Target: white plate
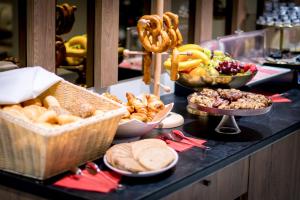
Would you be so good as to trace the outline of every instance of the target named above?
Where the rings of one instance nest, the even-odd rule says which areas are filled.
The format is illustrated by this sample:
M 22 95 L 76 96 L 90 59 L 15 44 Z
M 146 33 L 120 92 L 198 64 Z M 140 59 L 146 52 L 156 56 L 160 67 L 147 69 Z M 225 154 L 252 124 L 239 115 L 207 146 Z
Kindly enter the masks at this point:
M 134 120 L 127 121 L 119 124 L 116 135 L 116 137 L 121 138 L 127 138 L 140 137 L 149 132 L 153 129 L 169 114 L 172 109 L 174 104 L 172 103 L 165 105 L 165 109 L 158 113 L 158 117 L 152 122 L 145 123 L 134 119 Z
M 178 156 L 177 152 L 173 149 L 169 147 L 168 147 L 174 154 L 175 155 L 175 159 L 166 167 L 159 170 L 145 172 L 133 173 L 131 172 L 118 169 L 109 164 L 106 158 L 106 155 L 104 155 L 104 162 L 107 167 L 116 172 L 122 175 L 130 177 L 148 177 L 163 173 L 164 172 L 172 168 L 177 164 L 178 160 Z

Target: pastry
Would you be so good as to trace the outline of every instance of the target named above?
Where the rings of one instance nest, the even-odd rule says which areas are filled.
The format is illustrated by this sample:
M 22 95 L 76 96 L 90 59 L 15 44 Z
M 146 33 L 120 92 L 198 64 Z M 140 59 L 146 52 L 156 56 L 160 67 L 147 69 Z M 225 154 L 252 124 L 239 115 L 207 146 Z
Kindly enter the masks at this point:
M 205 88 L 207 89 L 203 89 L 200 93 L 195 93 L 191 95 L 190 102 L 193 103 L 197 104 L 204 107 L 208 107 L 222 109 L 262 109 L 267 107 L 271 105 L 271 100 L 263 95 L 259 94 L 256 94 L 248 92 L 243 92 L 239 90 L 235 89 L 219 89 L 215 90 Z
M 135 119 L 144 122 L 150 122 L 157 114 L 159 112 L 165 108 L 165 106 L 163 102 L 156 96 L 152 94 L 143 94 L 140 99 L 136 97 L 131 93 L 126 93 L 126 96 L 128 101 L 127 103 L 123 102 L 120 100 L 115 96 L 108 93 L 104 93 L 103 95 L 117 102 L 122 104 L 127 107 L 127 111 L 123 116 L 121 122 L 122 123 L 130 120 L 131 119 Z

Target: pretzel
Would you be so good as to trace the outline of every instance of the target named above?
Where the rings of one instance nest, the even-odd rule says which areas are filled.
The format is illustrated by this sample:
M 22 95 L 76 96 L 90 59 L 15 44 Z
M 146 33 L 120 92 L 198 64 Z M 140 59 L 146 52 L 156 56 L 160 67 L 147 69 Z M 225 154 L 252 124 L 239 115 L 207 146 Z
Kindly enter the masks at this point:
M 144 55 L 143 56 L 143 79 L 144 83 L 149 85 L 151 81 L 151 61 L 152 63 L 151 57 L 153 55 L 149 52 L 148 52 Z
M 167 13 L 163 13 L 171 19 L 173 23 L 172 24 L 174 30 L 175 30 L 177 37 L 177 46 L 182 44 L 183 40 L 182 36 L 178 27 L 179 23 L 178 15 L 175 14 L 170 12 L 165 12 Z
M 162 21 L 159 16 L 155 15 L 145 15 L 139 19 L 137 26 L 138 35 L 141 42 L 144 48 L 149 52 L 161 53 L 162 52 L 169 48 L 168 47 L 170 40 L 167 33 L 162 28 Z M 146 21 L 147 23 L 144 22 Z
M 176 32 L 172 27 L 173 27 L 172 24 L 170 17 L 168 15 L 164 14 L 163 17 L 164 25 L 166 26 L 166 30 L 170 39 L 170 42 L 169 47 L 172 48 L 176 47 L 177 46 L 177 42 L 178 40 Z
M 56 60 L 55 64 L 57 68 L 58 67 L 62 64 L 65 59 L 66 55 L 66 48 L 62 39 L 58 36 L 56 36 L 55 49 L 55 62 Z
M 179 22 L 178 15 L 175 14 L 170 12 L 165 12 L 163 16 L 164 22 L 166 26 L 168 34 L 171 39 L 171 42 L 170 47 L 173 48 L 177 46 L 182 44 L 183 39 L 178 27 Z
M 179 62 L 179 52 L 177 48 L 175 47 L 172 52 L 171 61 L 170 77 L 170 78 L 172 81 L 176 81 L 178 79 L 178 75 L 176 74 L 178 74 Z
M 69 4 L 65 3 L 61 5 L 56 5 L 56 34 L 59 35 L 67 33 L 71 30 L 74 23 L 75 19 L 74 13 L 76 9 L 76 6 L 70 6 Z

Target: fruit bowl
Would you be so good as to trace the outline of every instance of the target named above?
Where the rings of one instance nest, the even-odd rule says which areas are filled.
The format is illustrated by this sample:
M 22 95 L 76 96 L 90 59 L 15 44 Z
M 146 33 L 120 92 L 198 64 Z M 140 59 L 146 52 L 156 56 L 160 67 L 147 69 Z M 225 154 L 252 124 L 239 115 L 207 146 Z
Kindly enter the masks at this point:
M 177 81 L 176 82 L 181 85 L 185 87 L 191 88 L 196 90 L 205 87 L 211 87 L 232 88 L 239 88 L 243 86 L 247 83 L 255 76 L 257 72 L 254 72 L 250 74 L 225 75 L 213 76 L 208 75 L 198 76 L 192 75 L 188 73 L 179 73 L 179 77 Z
M 178 47 L 178 50 L 174 49 L 172 53 L 167 60 L 164 61 L 164 65 L 166 70 L 170 74 L 171 80 L 174 80 L 181 85 L 196 90 L 200 89 L 204 87 L 238 88 L 245 85 L 248 82 L 256 75 L 257 71 L 256 65 L 251 63 L 243 63 L 233 58 L 228 54 L 219 50 L 211 50 L 207 49 L 195 44 L 187 44 Z M 178 71 L 177 77 L 178 79 L 176 80 L 176 74 Z M 173 73 L 169 72 L 172 71 Z

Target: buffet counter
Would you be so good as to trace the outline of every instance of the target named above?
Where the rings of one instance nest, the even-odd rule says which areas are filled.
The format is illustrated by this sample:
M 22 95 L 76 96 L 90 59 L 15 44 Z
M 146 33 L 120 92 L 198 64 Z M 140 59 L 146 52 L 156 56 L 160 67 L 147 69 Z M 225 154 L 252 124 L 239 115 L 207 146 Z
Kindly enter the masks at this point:
M 121 182 L 126 188 L 106 194 L 59 188 L 51 184 L 64 175 L 57 176 L 46 181 L 42 182 L 1 171 L 0 172 L 0 197 L 6 196 L 35 199 L 42 199 L 46 198 L 57 199 L 154 199 L 162 198 L 173 199 L 191 198 L 220 199 L 235 199 L 242 196 L 246 196 L 250 199 L 272 199 L 272 195 L 276 195 L 280 199 L 299 199 L 300 195 L 297 190 L 300 186 L 300 163 L 298 158 L 300 150 L 300 89 L 292 87 L 288 79 L 291 74 L 287 74 L 271 81 L 243 89 L 276 93 L 285 93 L 285 97 L 290 99 L 292 103 L 274 103 L 271 111 L 264 115 L 248 117 L 238 117 L 237 121 L 242 131 L 239 135 L 222 135 L 215 133 L 214 129 L 220 120 L 222 116 L 212 116 L 208 117 L 192 115 L 186 112 L 187 101 L 186 96 L 177 96 L 173 94 L 165 95 L 161 98 L 166 103 L 174 102 L 173 111 L 182 115 L 185 120 L 184 125 L 178 128 L 187 135 L 205 139 L 211 150 L 207 151 L 195 147 L 189 150 L 179 153 L 179 160 L 176 168 L 158 176 L 146 178 L 133 178 L 123 177 Z M 95 161 L 101 168 L 105 168 L 102 159 Z M 160 131 L 155 131 L 145 137 L 151 137 Z M 276 189 L 276 194 L 271 193 Z

